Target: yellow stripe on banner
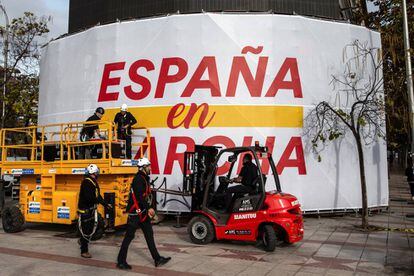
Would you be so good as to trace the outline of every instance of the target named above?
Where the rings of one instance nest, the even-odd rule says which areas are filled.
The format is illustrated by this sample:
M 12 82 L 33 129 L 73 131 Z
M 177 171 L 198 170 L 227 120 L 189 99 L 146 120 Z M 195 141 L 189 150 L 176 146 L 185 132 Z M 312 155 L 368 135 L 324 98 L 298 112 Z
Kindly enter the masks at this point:
M 253 106 L 241 105 L 208 105 L 208 112 L 204 124 L 206 124 L 214 114 L 214 116 L 207 127 L 272 127 L 295 128 L 303 128 L 303 107 L 293 106 L 267 106 L 257 105 Z M 144 126 L 148 128 L 168 128 L 167 119 L 173 107 L 174 106 L 156 106 L 152 107 L 131 107 L 127 110 L 132 113 L 136 118 L 139 126 Z M 174 126 L 179 124 L 189 115 L 190 105 L 186 105 L 180 116 L 173 119 Z M 193 117 L 189 126 L 195 128 L 199 128 L 199 120 L 204 108 L 200 107 Z M 112 120 L 119 109 L 108 109 L 103 119 L 108 120 Z

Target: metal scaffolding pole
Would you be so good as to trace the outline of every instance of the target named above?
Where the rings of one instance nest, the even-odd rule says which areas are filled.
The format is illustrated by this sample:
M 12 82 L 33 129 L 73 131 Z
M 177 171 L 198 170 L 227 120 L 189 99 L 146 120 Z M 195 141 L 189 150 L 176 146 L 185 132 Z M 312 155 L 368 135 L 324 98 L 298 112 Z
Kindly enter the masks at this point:
M 1 127 L 4 127 L 5 117 L 5 111 L 6 105 L 5 107 L 6 94 L 7 78 L 8 58 L 8 39 L 9 35 L 8 31 L 9 25 L 9 19 L 5 9 L 3 5 L 0 2 L 0 8 L 1 10 L 4 14 L 6 23 L 5 27 L 3 31 L 3 43 L 4 41 L 3 50 L 4 59 L 3 74 L 3 85 L 2 106 L 2 110 Z
M 410 49 L 409 32 L 407 14 L 407 7 L 406 0 L 402 0 L 403 8 L 403 21 L 404 43 L 405 54 L 406 66 L 406 77 L 407 91 L 409 98 L 410 115 L 411 129 L 411 152 L 414 152 L 414 95 L 413 82 L 412 73 L 411 56 Z

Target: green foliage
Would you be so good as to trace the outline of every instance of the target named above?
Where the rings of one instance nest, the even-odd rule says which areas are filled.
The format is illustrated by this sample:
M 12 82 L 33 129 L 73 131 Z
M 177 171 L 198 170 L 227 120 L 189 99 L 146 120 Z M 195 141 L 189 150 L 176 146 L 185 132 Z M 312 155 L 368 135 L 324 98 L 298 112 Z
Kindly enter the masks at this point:
M 336 130 L 331 130 L 329 134 L 329 141 L 331 141 L 339 138 L 342 134 L 342 133 Z
M 358 124 L 363 127 L 366 126 L 366 122 L 365 119 L 360 117 L 359 119 L 358 117 Z
M 378 10 L 370 14 L 371 19 L 370 27 L 376 29 L 381 33 L 384 63 L 383 67 L 386 111 L 387 135 L 387 139 L 388 147 L 395 148 L 403 147 L 409 145 L 410 137 L 410 127 L 407 90 L 405 80 L 406 76 L 405 69 L 405 59 L 403 39 L 403 24 L 402 5 L 401 0 L 368 0 L 377 6 Z M 407 7 L 411 48 L 414 44 L 414 0 L 407 0 Z M 414 62 L 414 55 L 412 61 Z
M 38 100 L 39 90 L 39 79 L 37 75 L 33 74 L 25 75 L 27 74 L 14 74 L 12 79 L 7 82 L 6 107 L 4 127 L 11 127 L 24 126 L 30 123 L 37 123 Z
M 50 31 L 47 27 L 48 19 L 40 18 L 29 12 L 25 12 L 23 17 L 12 19 L 10 24 L 7 28 L 8 32 L 8 63 L 7 70 L 1 70 L 1 95 L 3 95 L 3 88 L 5 83 L 6 88 L 5 109 L 5 117 L 2 121 L 3 127 L 14 127 L 23 126 L 37 121 L 38 101 L 39 87 L 38 64 L 41 46 L 39 42 L 42 36 Z M 1 27 L 0 30 L 2 34 L 6 32 L 6 27 Z M 6 71 L 6 82 L 4 82 L 4 74 Z

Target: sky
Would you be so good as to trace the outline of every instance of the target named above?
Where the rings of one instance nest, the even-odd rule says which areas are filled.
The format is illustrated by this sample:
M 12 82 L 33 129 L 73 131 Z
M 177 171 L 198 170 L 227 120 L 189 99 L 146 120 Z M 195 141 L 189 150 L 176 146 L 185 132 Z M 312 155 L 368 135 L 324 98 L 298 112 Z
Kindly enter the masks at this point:
M 9 19 L 15 18 L 23 16 L 23 13 L 27 11 L 33 12 L 37 16 L 42 16 L 51 17 L 51 21 L 48 25 L 50 31 L 46 38 L 48 40 L 55 38 L 63 34 L 67 33 L 68 27 L 69 0 L 0 0 L 0 2 L 5 8 L 8 15 Z M 3 25 L 5 21 L 3 13 L 0 13 L 0 24 Z
M 69 0 L 0 0 L 0 3 L 3 4 L 10 19 L 15 18 L 22 16 L 25 11 L 29 11 L 33 12 L 36 16 L 51 16 L 52 20 L 49 24 L 50 33 L 47 35 L 46 39 L 49 40 L 57 37 L 63 34 L 67 33 L 68 27 Z M 0 24 L 4 25 L 5 20 L 3 15 L 4 14 L 0 13 Z M 368 2 L 368 7 L 371 11 L 374 7 L 372 3 Z

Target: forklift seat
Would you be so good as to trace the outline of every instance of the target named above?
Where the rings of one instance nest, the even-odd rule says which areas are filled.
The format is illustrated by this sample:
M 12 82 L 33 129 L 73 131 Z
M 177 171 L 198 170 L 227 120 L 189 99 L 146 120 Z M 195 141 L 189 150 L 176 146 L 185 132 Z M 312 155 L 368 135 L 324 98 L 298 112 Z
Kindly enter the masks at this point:
M 253 182 L 252 185 L 252 187 L 255 187 L 247 194 L 250 195 L 255 195 L 259 193 L 259 189 L 260 185 L 259 180 L 260 180 L 260 176 L 257 176 Z

